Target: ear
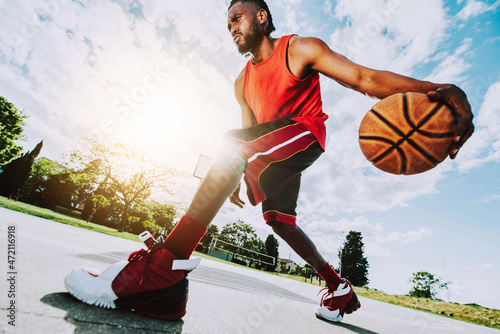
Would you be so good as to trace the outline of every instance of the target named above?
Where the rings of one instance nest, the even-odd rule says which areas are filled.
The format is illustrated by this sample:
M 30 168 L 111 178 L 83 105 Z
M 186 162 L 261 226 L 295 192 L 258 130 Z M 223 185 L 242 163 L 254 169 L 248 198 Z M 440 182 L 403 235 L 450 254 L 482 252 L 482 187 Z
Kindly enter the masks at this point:
M 267 16 L 268 16 L 267 12 L 263 9 L 260 9 L 257 13 L 257 17 L 259 24 L 264 24 L 266 21 L 267 23 Z M 266 26 L 267 26 L 267 24 L 266 22 Z

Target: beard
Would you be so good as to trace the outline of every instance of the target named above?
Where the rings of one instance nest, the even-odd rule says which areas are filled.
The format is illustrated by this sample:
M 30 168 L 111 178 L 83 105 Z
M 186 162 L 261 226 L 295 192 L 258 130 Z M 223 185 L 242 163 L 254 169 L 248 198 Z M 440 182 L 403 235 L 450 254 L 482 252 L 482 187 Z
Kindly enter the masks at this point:
M 252 26 L 249 31 L 247 35 L 242 35 L 244 42 L 238 45 L 238 50 L 240 54 L 245 55 L 253 50 L 255 50 L 261 43 L 264 38 L 263 34 L 260 34 L 256 26 Z

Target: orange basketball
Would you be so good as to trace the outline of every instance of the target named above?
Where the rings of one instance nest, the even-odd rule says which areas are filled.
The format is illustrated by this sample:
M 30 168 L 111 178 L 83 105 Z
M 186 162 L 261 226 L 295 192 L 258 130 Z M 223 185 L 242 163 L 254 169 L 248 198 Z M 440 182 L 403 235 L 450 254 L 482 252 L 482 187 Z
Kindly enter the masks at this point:
M 433 168 L 444 160 L 447 156 L 453 140 L 453 132 L 455 124 L 455 115 L 451 108 L 440 102 L 431 102 L 425 94 L 409 92 L 392 95 L 380 101 L 364 116 L 359 129 L 359 144 L 364 155 L 374 166 L 388 173 L 410 175 L 424 172 Z

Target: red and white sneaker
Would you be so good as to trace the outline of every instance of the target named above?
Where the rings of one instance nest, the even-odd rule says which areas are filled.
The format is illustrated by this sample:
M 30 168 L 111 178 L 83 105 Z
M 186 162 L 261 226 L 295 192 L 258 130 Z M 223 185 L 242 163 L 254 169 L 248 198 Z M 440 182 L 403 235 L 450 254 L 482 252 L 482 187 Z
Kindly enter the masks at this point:
M 350 314 L 360 308 L 361 305 L 350 283 L 345 281 L 339 285 L 336 290 L 330 290 L 329 287 L 322 297 L 319 307 L 316 308 L 315 315 L 320 318 L 333 322 L 338 322 L 343 320 L 344 313 Z M 320 291 L 326 290 L 324 289 Z
M 143 249 L 130 255 L 128 261 L 122 261 L 111 266 L 102 272 L 88 268 L 80 267 L 74 268 L 65 279 L 65 285 L 70 294 L 76 298 L 88 304 L 108 308 L 124 308 L 146 316 L 168 320 L 176 320 L 185 316 L 188 291 L 187 271 L 195 269 L 200 264 L 201 258 L 189 260 L 179 260 L 160 242 L 147 250 Z

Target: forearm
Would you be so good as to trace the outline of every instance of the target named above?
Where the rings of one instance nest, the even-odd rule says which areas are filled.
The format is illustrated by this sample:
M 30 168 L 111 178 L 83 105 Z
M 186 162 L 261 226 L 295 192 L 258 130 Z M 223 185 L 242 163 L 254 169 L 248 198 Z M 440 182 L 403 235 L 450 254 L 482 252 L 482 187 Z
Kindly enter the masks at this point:
M 364 74 L 366 77 L 359 81 L 361 82 L 359 87 L 353 88 L 364 94 L 381 99 L 397 93 L 410 92 L 417 92 L 426 94 L 431 91 L 435 91 L 438 89 L 453 86 L 452 84 L 438 84 L 427 81 L 418 80 L 388 71 L 381 71 L 371 70 Z

